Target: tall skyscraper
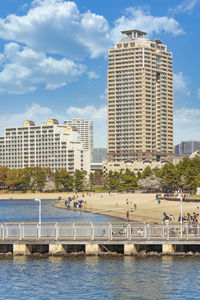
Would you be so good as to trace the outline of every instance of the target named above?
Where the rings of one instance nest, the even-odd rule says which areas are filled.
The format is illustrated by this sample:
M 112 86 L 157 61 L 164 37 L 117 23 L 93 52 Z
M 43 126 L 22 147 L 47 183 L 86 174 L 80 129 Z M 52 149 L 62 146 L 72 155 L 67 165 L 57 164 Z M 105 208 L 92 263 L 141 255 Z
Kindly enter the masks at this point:
M 136 161 L 141 161 L 146 160 L 157 161 L 172 160 L 173 156 L 173 84 L 172 61 L 172 53 L 167 51 L 167 46 L 159 39 L 150 40 L 145 38 L 146 33 L 138 30 L 121 31 L 125 36 L 121 41 L 115 44 L 114 49 L 109 49 L 108 54 L 108 70 L 107 79 L 108 101 L 108 157 L 110 161 L 121 161 L 129 159 Z
M 92 160 L 93 150 L 93 122 L 88 120 L 84 118 L 72 118 L 72 120 L 68 120 L 64 121 L 64 124 L 68 126 L 72 126 L 76 127 L 77 130 L 80 135 L 80 139 L 83 144 L 83 149 L 85 150 L 89 150 L 91 154 L 91 158 Z

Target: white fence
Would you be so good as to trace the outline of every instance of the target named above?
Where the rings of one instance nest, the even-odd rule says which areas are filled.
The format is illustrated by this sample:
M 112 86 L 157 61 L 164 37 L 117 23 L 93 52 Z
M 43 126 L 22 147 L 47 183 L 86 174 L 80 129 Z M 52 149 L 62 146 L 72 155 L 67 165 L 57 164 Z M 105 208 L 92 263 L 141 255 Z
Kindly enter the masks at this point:
M 32 240 L 30 241 L 39 240 L 58 240 L 65 241 L 63 240 L 76 241 L 80 240 L 113 241 L 140 240 L 196 240 L 200 239 L 200 224 L 171 224 L 167 225 L 159 224 L 154 224 L 120 223 L 44 223 L 40 224 L 34 223 L 22 223 L 18 224 L 12 223 L 5 223 L 0 225 L 0 241 L 7 240 Z

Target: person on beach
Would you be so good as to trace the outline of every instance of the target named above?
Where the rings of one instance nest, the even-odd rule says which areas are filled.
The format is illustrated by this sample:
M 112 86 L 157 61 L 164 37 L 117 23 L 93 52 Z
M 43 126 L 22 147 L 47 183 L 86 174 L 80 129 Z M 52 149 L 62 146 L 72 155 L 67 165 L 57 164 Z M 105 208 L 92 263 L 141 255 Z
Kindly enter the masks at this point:
M 129 212 L 128 210 L 126 214 L 127 220 L 128 222 L 129 220 Z
M 135 203 L 134 206 L 135 212 L 137 207 Z

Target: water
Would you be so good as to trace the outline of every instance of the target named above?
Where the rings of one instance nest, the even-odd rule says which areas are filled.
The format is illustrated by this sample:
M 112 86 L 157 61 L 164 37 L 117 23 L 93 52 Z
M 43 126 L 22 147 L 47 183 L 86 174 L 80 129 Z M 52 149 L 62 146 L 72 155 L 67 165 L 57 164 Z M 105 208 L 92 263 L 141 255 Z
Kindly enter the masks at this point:
M 38 222 L 39 214 L 39 202 L 32 200 L 0 200 L 0 222 Z M 80 211 L 76 211 L 64 209 L 56 208 L 54 207 L 55 201 L 53 200 L 42 200 L 42 222 L 102 222 L 106 222 L 118 219 L 112 217 L 87 213 Z
M 31 257 L 16 257 L 4 259 L 0 259 L 0 299 L 106 299 L 196 299 L 200 299 L 200 287 L 199 282 L 200 278 L 199 257 L 178 258 L 174 257 L 150 258 L 140 258 L 117 256 L 119 257 L 66 257 L 68 258 L 54 257 L 44 258 L 40 259 Z M 38 221 L 38 203 L 33 201 L 18 201 L 0 201 L 0 218 L 1 222 L 14 221 L 12 222 L 28 221 Z M 43 221 L 50 221 L 54 222 L 65 221 L 105 221 L 112 220 L 108 217 L 76 212 L 53 208 L 53 201 L 42 201 L 42 209 Z

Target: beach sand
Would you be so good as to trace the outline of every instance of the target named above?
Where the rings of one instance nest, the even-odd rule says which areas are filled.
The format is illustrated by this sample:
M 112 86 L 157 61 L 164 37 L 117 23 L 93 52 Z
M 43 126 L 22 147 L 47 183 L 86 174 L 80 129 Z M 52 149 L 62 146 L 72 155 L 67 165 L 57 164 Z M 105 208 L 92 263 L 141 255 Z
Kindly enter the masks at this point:
M 180 214 L 180 201 L 173 201 L 161 200 L 161 204 L 158 204 L 155 194 L 137 193 L 91 193 L 79 193 L 77 200 L 81 199 L 87 202 L 87 203 L 82 210 L 89 212 L 102 214 L 116 217 L 124 219 L 127 219 L 127 211 L 129 211 L 129 220 L 153 223 L 158 222 L 162 222 L 163 213 L 166 212 L 168 216 L 173 215 L 176 222 Z M 41 199 L 52 199 L 57 200 L 59 196 L 63 199 L 57 202 L 54 206 L 65 209 L 65 202 L 68 197 L 72 197 L 75 193 L 41 193 L 40 195 Z M 35 193 L 4 193 L 0 194 L 0 199 L 7 199 L 11 198 L 16 199 L 35 199 Z M 200 202 L 183 202 L 183 215 L 188 212 L 192 214 L 197 211 L 197 206 L 200 206 Z M 134 204 L 136 204 L 136 209 L 135 211 Z M 128 198 L 128 204 L 125 203 Z M 73 202 L 71 206 L 73 207 Z

